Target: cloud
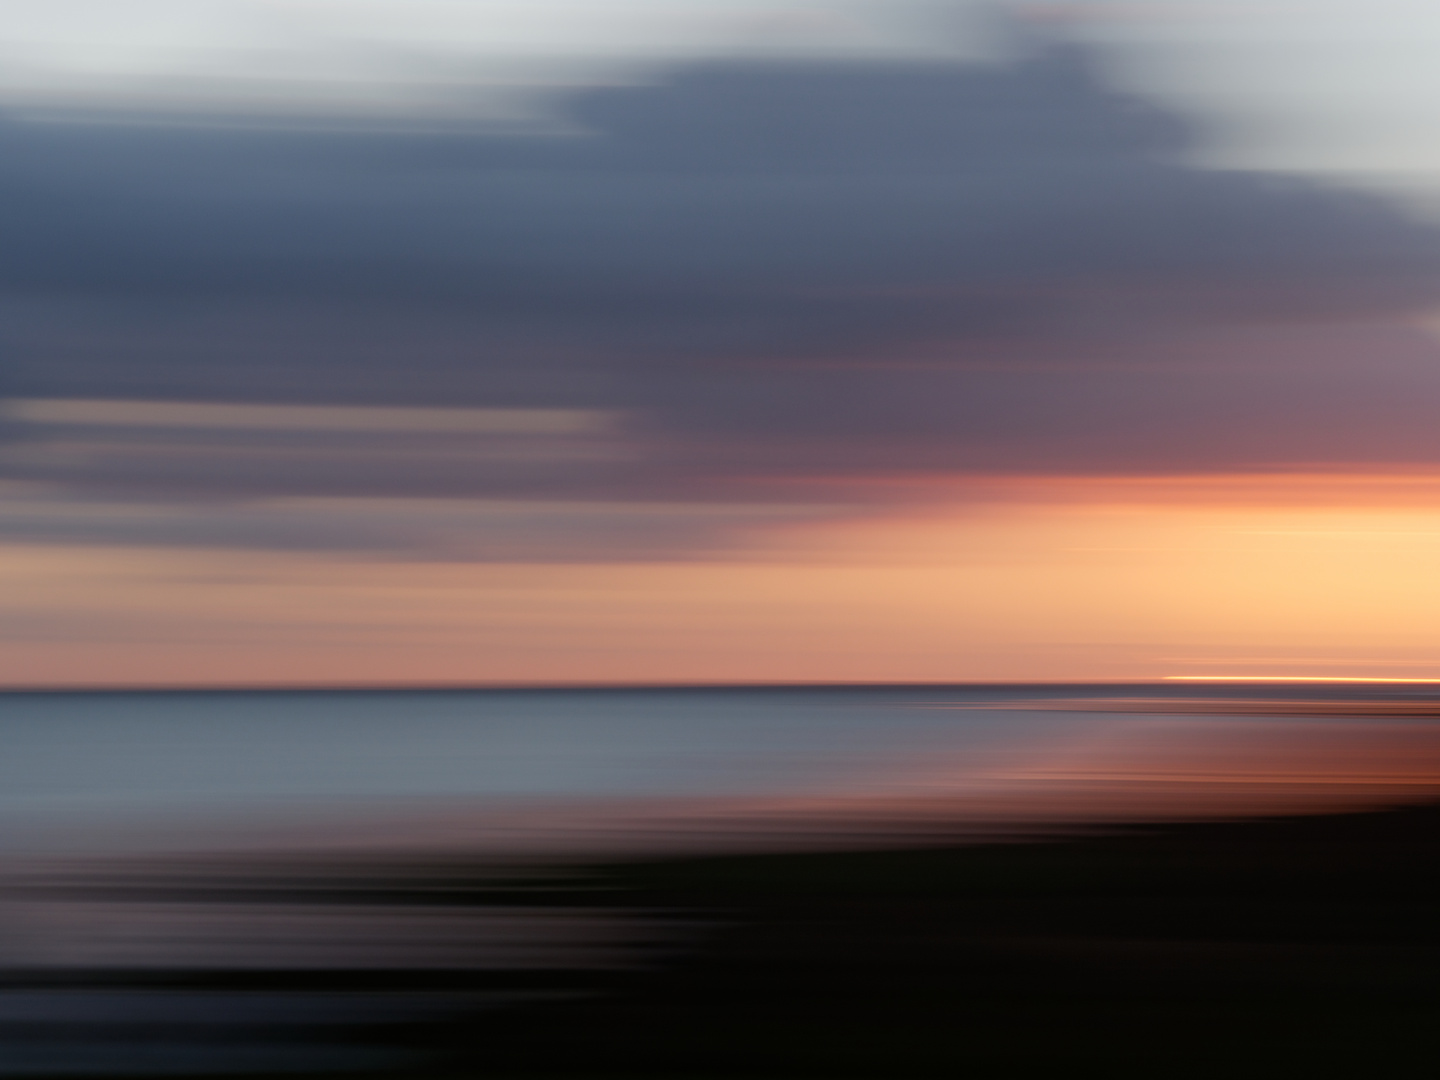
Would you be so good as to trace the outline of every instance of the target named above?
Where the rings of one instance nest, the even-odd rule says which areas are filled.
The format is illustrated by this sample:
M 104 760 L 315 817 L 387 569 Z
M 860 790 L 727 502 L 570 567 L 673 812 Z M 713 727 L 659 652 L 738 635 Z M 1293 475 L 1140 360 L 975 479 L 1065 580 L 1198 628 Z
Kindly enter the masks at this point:
M 0 308 L 5 317 L 3 391 L 16 398 L 517 410 L 595 410 L 625 418 L 604 446 L 514 447 L 444 433 L 352 433 L 190 428 L 78 431 L 52 423 L 9 423 L 4 475 L 95 495 L 144 498 L 402 497 L 675 502 L 832 501 L 837 479 L 900 472 L 1103 472 L 1241 469 L 1316 461 L 1437 461 L 1435 348 L 1399 324 L 1440 297 L 1440 230 L 1410 220 L 1381 198 L 1292 178 L 1196 169 L 1183 159 L 1196 137 L 1183 119 L 1109 88 L 1077 49 L 1050 46 L 1007 64 L 756 63 L 694 66 L 652 85 L 589 90 L 569 103 L 573 132 L 562 136 L 13 124 L 0 128 Z

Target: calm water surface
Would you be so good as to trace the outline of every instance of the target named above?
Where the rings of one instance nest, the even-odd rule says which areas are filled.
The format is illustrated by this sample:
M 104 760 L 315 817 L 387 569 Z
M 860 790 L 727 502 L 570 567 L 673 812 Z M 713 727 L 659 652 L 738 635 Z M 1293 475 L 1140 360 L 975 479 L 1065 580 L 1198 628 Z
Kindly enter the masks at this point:
M 1401 709 L 1406 726 L 1429 726 L 1428 697 L 1409 689 L 1292 688 L 1096 687 L 931 687 L 470 691 L 0 693 L 0 851 L 38 850 L 73 843 L 125 845 L 160 822 L 182 825 L 366 808 L 376 811 L 467 800 L 538 805 L 548 800 L 825 798 L 962 792 L 977 779 L 1072 759 L 1082 750 L 1109 753 L 1182 731 L 1297 730 L 1300 725 L 1377 727 L 1374 711 Z

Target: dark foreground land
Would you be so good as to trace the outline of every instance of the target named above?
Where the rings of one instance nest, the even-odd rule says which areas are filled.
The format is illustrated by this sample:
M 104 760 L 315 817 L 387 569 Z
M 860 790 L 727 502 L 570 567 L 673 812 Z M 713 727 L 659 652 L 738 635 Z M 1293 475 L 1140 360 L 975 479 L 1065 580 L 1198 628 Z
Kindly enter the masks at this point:
M 445 1075 L 506 1077 L 1083 1076 L 1130 1077 L 1436 1077 L 1440 1067 L 1440 806 L 1386 812 L 1241 823 L 1181 825 L 1059 841 L 920 851 L 698 858 L 608 868 L 616 902 L 711 920 L 687 950 L 650 968 L 621 976 L 594 995 L 487 1012 L 445 1031 Z
M 368 1068 L 372 1080 L 712 1080 L 803 1077 L 1440 1078 L 1440 805 L 1382 812 L 1260 821 L 1159 826 L 1047 841 L 899 851 L 673 858 L 551 873 L 511 885 L 453 865 L 444 880 L 388 873 L 336 891 L 337 910 L 404 910 L 412 923 L 427 911 L 571 909 L 553 914 L 644 932 L 617 954 L 638 961 L 614 970 L 601 965 L 364 970 L 278 965 L 221 971 L 10 973 L 11 1008 L 45 1007 L 50 1020 L 0 1023 L 0 1075 L 181 1076 Z M 387 1002 L 372 1021 L 312 1022 L 286 1014 L 309 993 L 340 1002 Z M 316 902 L 293 879 L 273 898 L 259 879 L 241 881 L 247 912 L 277 900 Z M 62 1012 L 90 1001 L 88 1020 Z M 245 1008 L 268 1015 L 246 1026 Z

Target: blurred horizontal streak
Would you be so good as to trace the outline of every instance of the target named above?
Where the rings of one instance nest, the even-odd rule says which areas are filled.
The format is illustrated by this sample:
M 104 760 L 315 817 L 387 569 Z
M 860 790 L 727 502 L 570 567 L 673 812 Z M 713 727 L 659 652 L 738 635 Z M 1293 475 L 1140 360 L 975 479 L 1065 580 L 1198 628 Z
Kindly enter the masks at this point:
M 77 1040 L 72 1035 L 54 1040 L 23 1040 L 0 1047 L 0 1075 L 25 1077 L 46 1076 L 150 1076 L 242 1075 L 371 1072 L 376 1069 L 414 1067 L 417 1055 L 410 1050 L 345 1043 L 304 1043 L 258 1039 L 252 1035 L 242 1040 L 147 1039 L 146 1037 Z
M 358 495 L 395 492 L 410 495 L 516 491 L 533 494 L 581 488 L 595 479 L 595 470 L 634 458 L 636 452 L 621 435 L 619 412 L 592 409 L 454 408 L 248 404 L 123 400 L 14 399 L 8 403 L 10 438 L 0 449 L 0 466 L 13 478 L 64 484 L 83 491 L 119 492 L 154 491 L 161 502 L 200 496 L 208 501 L 271 495 Z
M 1116 698 L 1085 698 L 997 703 L 982 705 L 963 702 L 916 703 L 915 709 L 967 710 L 976 708 L 1076 712 L 1171 714 L 1188 715 L 1219 714 L 1254 716 L 1274 715 L 1368 717 L 1372 716 L 1440 718 L 1440 704 L 1432 701 L 1326 701 L 1320 700 L 1224 699 L 1148 697 Z M 1440 682 L 1436 680 L 1360 680 L 1322 679 L 1277 680 L 1299 682 Z
M 1440 494 L 1440 471 L 1429 465 L 1395 466 L 1384 471 L 1319 462 L 1309 465 L 1297 462 L 1288 468 L 1264 467 L 1227 473 L 1204 471 L 1187 474 L 1067 475 L 1059 472 L 962 476 L 946 479 L 919 475 L 869 478 L 871 483 L 913 487 L 912 499 L 940 499 L 948 488 L 949 498 L 980 502 L 1050 502 L 1128 506 L 1287 507 L 1314 507 L 1356 512 L 1369 508 L 1431 508 Z M 1434 530 L 1413 530 L 1428 535 Z
M 230 552 L 227 564 L 198 572 L 223 577 L 241 573 L 238 552 L 400 552 L 417 561 L 462 560 L 469 562 L 639 562 L 739 549 L 746 537 L 837 513 L 837 508 L 756 504 L 639 503 L 553 499 L 514 499 L 341 496 L 215 499 L 213 491 L 188 500 L 162 496 L 152 501 L 117 501 L 98 492 L 93 498 L 73 498 L 43 489 L 0 496 L 5 535 L 4 562 L 12 568 L 41 553 L 33 544 L 91 548 L 170 549 L 167 561 L 173 566 L 176 547 Z M 475 466 L 507 460 L 496 451 L 487 455 L 387 454 L 374 449 L 347 461 L 370 462 L 377 471 L 404 465 L 417 475 L 444 463 Z M 286 587 L 283 566 L 259 572 L 281 593 Z M 197 465 L 177 449 L 170 459 L 179 467 Z M 314 468 L 320 457 L 312 454 L 295 469 Z M 62 603 L 53 592 L 45 602 L 54 612 Z M 217 459 L 196 454 L 202 466 L 213 467 Z M 12 591 L 11 617 L 23 606 Z
M 131 987 L 86 990 L 54 989 L 0 990 L 0 1025 L 60 1023 L 80 1024 L 125 1023 L 174 1026 L 192 1024 L 232 1028 L 265 1025 L 291 1026 L 433 1018 L 436 1013 L 457 1012 L 487 1005 L 487 995 L 442 995 L 419 992 L 364 993 L 272 992 L 261 994 L 231 991 L 159 990 Z
M 1440 683 L 1440 678 L 1403 677 L 1326 676 L 1306 675 L 1166 675 L 1165 679 L 1171 681 L 1196 682 L 1246 682 L 1279 683 L 1291 682 L 1302 683 L 1376 683 L 1417 684 Z
M 180 466 L 182 474 L 173 480 L 183 480 L 183 474 L 236 462 L 282 462 L 302 468 L 307 464 L 379 461 L 397 465 L 418 457 L 431 465 L 442 464 L 445 455 L 463 461 L 530 461 L 608 459 L 617 456 L 610 448 L 526 439 L 472 444 L 439 438 L 423 441 L 381 443 L 342 438 L 359 434 L 353 430 L 323 430 L 287 439 L 268 439 L 264 442 L 206 437 L 193 438 L 129 437 L 78 439 L 38 439 L 8 450 L 4 458 L 9 465 L 43 472 L 47 468 L 87 467 L 90 482 L 123 480 L 116 472 L 126 464 L 144 469 Z
M 32 424 L 113 427 L 180 428 L 310 432 L 503 434 L 564 435 L 601 434 L 613 431 L 618 419 L 617 413 L 591 409 L 569 409 L 328 406 L 116 400 L 13 399 L 5 406 L 13 419 Z
M 372 459 L 400 464 L 408 457 L 433 458 L 446 451 L 462 460 L 567 460 L 614 457 L 603 448 L 548 442 L 522 442 L 470 445 L 444 441 L 389 445 L 355 441 L 322 440 L 304 437 L 290 440 L 269 440 L 263 444 L 208 438 L 191 440 L 170 438 L 41 439 L 5 454 L 11 464 L 70 466 L 88 465 L 101 476 L 112 472 L 126 457 L 135 465 L 159 466 L 167 459 L 184 458 L 191 469 L 203 467 L 204 458 L 219 466 L 227 460 L 290 460 L 301 466 L 307 460 L 364 461 Z M 337 433 L 323 430 L 315 435 L 331 436 Z M 358 434 L 346 430 L 343 435 Z
M 86 899 L 9 900 L 5 914 L 12 941 L 0 946 L 0 970 L 74 969 L 255 970 L 425 970 L 448 969 L 565 970 L 621 966 L 633 961 L 625 947 L 637 932 L 617 912 L 570 909 L 345 903 L 240 903 L 133 900 L 99 891 Z

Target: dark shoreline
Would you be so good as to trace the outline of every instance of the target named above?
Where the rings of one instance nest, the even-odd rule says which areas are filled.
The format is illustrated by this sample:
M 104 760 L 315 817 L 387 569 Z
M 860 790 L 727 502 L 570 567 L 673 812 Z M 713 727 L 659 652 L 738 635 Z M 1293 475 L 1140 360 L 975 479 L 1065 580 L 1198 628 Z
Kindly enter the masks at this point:
M 448 966 L 425 969 L 306 966 L 296 955 L 254 968 L 10 971 L 0 991 L 14 1015 L 0 1024 L 0 1075 L 234 1076 L 234 1054 L 254 1056 L 253 1076 L 292 1072 L 393 1080 L 567 1080 L 891 1077 L 1433 1077 L 1440 1049 L 1440 802 L 1341 814 L 1086 828 L 1018 841 L 760 854 L 696 854 L 498 870 L 466 860 L 372 863 L 358 876 L 277 864 L 274 883 L 254 875 L 120 881 L 104 894 L 111 901 L 326 905 L 358 912 L 391 904 L 413 917 L 458 910 L 591 915 L 620 934 L 619 964 Z
M 677 858 L 605 867 L 617 903 L 707 921 L 694 948 L 618 978 L 603 994 L 489 1012 L 446 1031 L 445 1075 L 541 1077 L 1022 1076 L 1433 1076 L 1440 1061 L 1440 804 L 1405 809 L 1308 817 L 1119 828 L 1111 833 L 1036 842 L 895 851 Z

